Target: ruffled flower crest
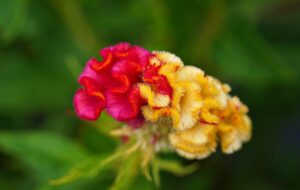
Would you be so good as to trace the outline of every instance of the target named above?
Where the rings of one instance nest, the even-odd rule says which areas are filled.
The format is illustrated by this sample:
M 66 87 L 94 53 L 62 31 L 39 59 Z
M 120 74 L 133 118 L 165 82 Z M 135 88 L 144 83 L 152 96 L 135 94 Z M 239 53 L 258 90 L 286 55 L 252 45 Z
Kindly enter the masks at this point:
M 83 119 L 96 120 L 102 111 L 105 107 L 110 115 L 119 121 L 127 121 L 138 118 L 140 114 L 140 107 L 143 103 L 143 100 L 140 95 L 136 84 L 141 81 L 141 74 L 147 65 L 151 53 L 144 49 L 137 46 L 132 46 L 127 43 L 122 43 L 105 48 L 100 51 L 100 55 L 104 58 L 101 62 L 93 58 L 88 61 L 86 66 L 79 78 L 79 83 L 84 87 L 78 90 L 74 98 L 74 104 L 76 112 Z
M 173 54 L 163 51 L 156 51 L 150 52 L 137 46 L 132 46 L 127 43 L 122 43 L 112 46 L 99 51 L 104 60 L 90 59 L 79 78 L 79 82 L 83 87 L 76 92 L 74 99 L 75 110 L 82 119 L 96 120 L 104 108 L 115 119 L 127 123 L 122 127 L 113 131 L 112 134 L 121 138 L 130 139 L 135 142 L 130 151 L 142 150 L 144 157 L 141 165 L 146 166 L 157 152 L 172 150 L 189 159 L 202 159 L 214 153 L 219 143 L 223 152 L 229 154 L 234 152 L 241 148 L 242 144 L 250 139 L 252 127 L 251 120 L 247 115 L 248 109 L 238 98 L 229 95 L 230 87 L 216 79 L 207 75 L 199 68 L 192 66 L 185 66 L 180 58 Z

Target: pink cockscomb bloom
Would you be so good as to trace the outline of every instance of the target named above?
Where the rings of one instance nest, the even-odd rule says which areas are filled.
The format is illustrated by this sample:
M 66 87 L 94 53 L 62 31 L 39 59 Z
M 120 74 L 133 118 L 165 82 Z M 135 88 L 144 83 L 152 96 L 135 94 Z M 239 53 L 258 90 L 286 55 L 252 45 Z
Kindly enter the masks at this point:
M 74 97 L 74 106 L 76 112 L 80 118 L 88 120 L 95 120 L 99 117 L 102 110 L 106 108 L 107 112 L 114 118 L 119 121 L 131 122 L 141 116 L 140 107 L 145 103 L 139 92 L 137 84 L 142 81 L 142 73 L 146 68 L 149 63 L 150 52 L 138 46 L 132 46 L 128 43 L 119 43 L 119 44 L 105 48 L 100 51 L 100 54 L 103 58 L 102 62 L 92 57 L 88 62 L 79 78 L 79 83 L 84 87 L 77 91 Z

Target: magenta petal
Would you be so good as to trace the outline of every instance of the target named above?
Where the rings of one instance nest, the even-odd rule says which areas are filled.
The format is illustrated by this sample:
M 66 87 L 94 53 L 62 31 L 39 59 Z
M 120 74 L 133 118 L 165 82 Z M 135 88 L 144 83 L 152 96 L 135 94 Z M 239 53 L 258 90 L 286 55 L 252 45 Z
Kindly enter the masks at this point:
M 152 54 L 148 51 L 140 47 L 136 46 L 132 46 L 130 49 L 129 54 L 129 58 L 130 58 L 136 62 L 140 64 L 140 66 L 144 68 L 145 67 L 149 64 L 149 59 L 151 55 Z
M 109 84 L 110 84 L 109 78 L 109 74 L 105 72 L 101 73 L 98 73 L 91 68 L 91 65 L 96 62 L 98 62 L 95 58 L 91 58 L 87 63 L 87 64 L 79 78 L 79 82 L 81 85 L 85 85 L 84 83 L 84 79 L 92 80 L 95 85 L 102 89 L 104 89 Z
M 127 52 L 130 47 L 130 44 L 126 42 L 123 42 L 119 43 L 112 47 L 112 49 L 118 53 L 125 52 Z
M 106 93 L 107 101 L 107 110 L 110 115 L 111 113 L 111 116 L 120 121 L 125 121 L 132 118 L 136 115 L 134 109 L 128 100 L 127 97 L 124 97 L 124 94 L 112 93 L 113 92 L 108 92 Z
M 79 81 L 80 83 L 80 79 L 85 77 L 90 78 L 96 80 L 98 77 L 98 73 L 91 68 L 91 65 L 96 62 L 99 62 L 94 58 L 92 58 L 88 60 L 85 67 L 83 71 L 79 77 Z
M 75 109 L 76 112 L 81 119 L 92 120 L 96 120 L 99 116 L 102 110 L 105 106 L 105 102 L 101 99 L 99 97 L 88 95 L 84 89 L 79 89 L 76 93 L 74 97 L 73 102 Z
M 111 92 L 107 92 L 106 94 L 107 102 L 107 108 L 106 108 L 109 113 L 110 114 L 116 119 L 120 121 L 124 121 L 135 118 L 138 115 L 139 111 L 137 106 L 138 105 L 133 102 L 130 102 L 128 99 L 127 95 L 116 93 Z
M 139 89 L 136 85 L 130 89 L 128 93 L 124 94 L 115 93 L 108 91 L 106 93 L 106 100 L 107 98 L 106 104 L 106 108 L 109 114 L 110 114 L 116 119 L 120 121 L 126 121 L 138 118 L 140 113 L 140 107 L 145 103 L 142 97 L 140 96 Z
M 136 83 L 139 80 L 140 74 L 142 70 L 141 66 L 136 63 L 132 61 L 127 60 L 123 60 L 118 62 L 112 67 L 111 71 L 113 76 L 124 75 L 126 75 L 129 80 L 130 78 L 130 82 L 132 83 Z

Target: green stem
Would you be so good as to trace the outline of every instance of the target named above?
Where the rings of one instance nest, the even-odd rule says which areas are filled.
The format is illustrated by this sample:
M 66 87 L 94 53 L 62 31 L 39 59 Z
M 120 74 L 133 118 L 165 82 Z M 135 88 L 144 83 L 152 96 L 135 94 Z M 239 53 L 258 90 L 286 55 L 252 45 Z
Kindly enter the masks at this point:
M 121 167 L 119 168 L 119 172 L 116 178 L 114 183 L 110 189 L 111 190 L 120 190 L 129 189 L 130 185 L 134 182 L 138 174 L 140 167 L 141 154 L 140 151 L 135 151 L 123 160 Z

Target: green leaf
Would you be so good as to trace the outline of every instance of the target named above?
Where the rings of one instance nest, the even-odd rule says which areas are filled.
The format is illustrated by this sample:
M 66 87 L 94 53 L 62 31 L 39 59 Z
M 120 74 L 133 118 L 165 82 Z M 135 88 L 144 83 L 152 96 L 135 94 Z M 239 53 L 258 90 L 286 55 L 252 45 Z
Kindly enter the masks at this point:
M 0 35 L 0 40 L 6 45 L 7 45 L 14 41 L 16 37 L 24 32 L 25 24 L 26 26 L 27 12 L 29 1 L 27 0 L 14 0 L 10 1 L 2 1 L 0 2 L 0 6 L 6 6 L 8 10 L 4 11 L 1 11 L 0 27 L 0 31 L 3 30 L 3 31 Z
M 70 76 L 63 76 L 63 74 L 59 74 L 59 71 L 66 69 L 64 65 L 60 66 L 58 64 L 55 71 L 50 68 L 51 64 L 45 65 L 40 64 L 34 65 L 36 64 L 29 60 L 20 52 L 12 53 L 9 51 L 0 51 L 0 57 L 1 63 L 8 63 L 6 64 L 1 64 L 0 75 L 1 75 L 0 82 L 1 89 L 0 100 L 0 112 L 4 115 L 14 116 L 17 114 L 24 116 L 33 112 L 42 111 L 53 111 L 53 109 L 63 111 L 71 106 L 71 98 L 76 90 L 71 87 L 75 82 L 70 83 L 69 80 Z M 46 61 L 38 59 L 38 62 L 44 62 Z M 64 72 L 68 74 L 68 70 Z M 15 77 L 17 76 L 23 76 L 21 77 Z
M 0 131 L 0 149 L 7 154 L 12 156 L 21 161 L 32 169 L 35 173 L 37 177 L 46 182 L 50 178 L 56 177 L 76 163 L 81 160 L 87 157 L 87 155 L 77 144 L 70 141 L 63 136 L 46 131 L 32 132 L 33 131 L 25 132 L 12 132 Z

